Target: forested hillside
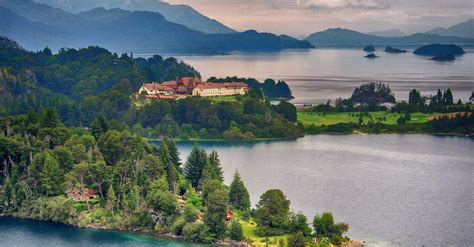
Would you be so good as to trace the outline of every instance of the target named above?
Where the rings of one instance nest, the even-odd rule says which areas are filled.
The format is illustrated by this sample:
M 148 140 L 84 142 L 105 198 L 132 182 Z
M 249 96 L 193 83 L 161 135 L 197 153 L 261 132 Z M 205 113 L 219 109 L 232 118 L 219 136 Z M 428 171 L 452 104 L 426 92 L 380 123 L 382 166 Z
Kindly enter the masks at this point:
M 235 102 L 217 102 L 204 98 L 189 98 L 182 100 L 152 102 L 138 106 L 134 104 L 135 98 L 134 94 L 144 82 L 155 81 L 165 81 L 187 76 L 200 76 L 198 72 L 188 65 L 173 58 L 165 58 L 154 56 L 148 59 L 136 58 L 127 54 L 117 55 L 97 46 L 80 49 L 62 49 L 58 54 L 54 54 L 47 48 L 38 52 L 30 52 L 4 41 L 5 45 L 0 48 L 0 92 L 3 96 L 0 104 L 0 114 L 4 116 L 28 113 L 46 108 L 57 111 L 62 121 L 69 126 L 88 126 L 101 114 L 114 121 L 124 129 L 132 128 L 137 134 L 152 138 L 158 138 L 163 136 L 180 137 L 184 139 L 193 138 L 215 138 L 242 139 L 267 138 L 296 138 L 302 135 L 302 127 L 294 124 L 296 117 L 296 107 L 284 102 L 279 106 L 272 106 L 266 102 L 260 89 L 255 89 L 247 96 L 241 97 Z

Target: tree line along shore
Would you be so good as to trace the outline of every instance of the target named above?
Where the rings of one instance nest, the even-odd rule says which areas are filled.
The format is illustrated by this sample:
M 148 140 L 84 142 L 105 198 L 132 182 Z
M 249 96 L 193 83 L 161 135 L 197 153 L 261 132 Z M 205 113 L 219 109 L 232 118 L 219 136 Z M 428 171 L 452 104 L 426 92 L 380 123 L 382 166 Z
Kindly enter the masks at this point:
M 43 110 L 38 113 L 33 113 L 0 119 L 0 158 L 3 164 L 0 176 L 0 214 L 9 216 L 56 222 L 74 226 L 101 229 L 110 229 L 157 234 L 191 242 L 247 245 L 302 246 L 309 244 L 316 246 L 325 246 L 350 242 L 349 238 L 343 235 L 350 229 L 346 223 L 337 223 L 330 212 L 318 213 L 310 223 L 305 215 L 291 211 L 291 203 L 283 192 L 277 189 L 271 189 L 262 194 L 255 207 L 251 207 L 249 193 L 237 170 L 229 186 L 224 183 L 222 167 L 217 152 L 208 152 L 196 145 L 185 161 L 181 161 L 175 142 L 171 139 L 163 139 L 158 146 L 150 144 L 147 140 L 124 130 L 116 129 L 102 115 L 94 120 L 91 129 L 64 126 L 56 112 L 51 110 Z

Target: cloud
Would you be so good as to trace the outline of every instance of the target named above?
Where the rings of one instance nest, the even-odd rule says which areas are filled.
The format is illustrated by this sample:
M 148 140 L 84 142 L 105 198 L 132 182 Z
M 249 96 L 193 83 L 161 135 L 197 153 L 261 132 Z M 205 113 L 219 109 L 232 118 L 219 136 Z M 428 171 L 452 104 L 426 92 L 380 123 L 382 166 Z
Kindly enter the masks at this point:
M 296 36 L 303 35 L 333 27 L 340 27 L 363 31 L 385 30 L 396 28 L 409 33 L 426 31 L 435 27 L 446 27 L 474 17 L 474 1 L 470 0 L 163 0 L 175 4 L 181 3 L 190 5 L 206 15 L 218 20 L 238 30 L 255 29 L 261 31 L 267 31 L 277 33 L 284 33 Z

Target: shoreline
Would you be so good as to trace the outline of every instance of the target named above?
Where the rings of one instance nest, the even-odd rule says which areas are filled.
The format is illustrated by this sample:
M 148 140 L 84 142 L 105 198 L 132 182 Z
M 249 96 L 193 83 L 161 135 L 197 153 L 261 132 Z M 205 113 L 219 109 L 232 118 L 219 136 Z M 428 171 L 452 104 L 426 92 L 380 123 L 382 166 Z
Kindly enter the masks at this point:
M 82 227 L 78 225 L 66 224 L 66 223 L 48 220 L 37 219 L 33 218 L 18 216 L 20 215 L 0 213 L 0 218 L 8 218 L 28 220 L 45 223 L 59 224 L 63 226 L 75 228 L 79 229 L 92 230 L 112 232 L 118 232 L 132 234 L 140 234 L 159 238 L 163 240 L 169 240 L 182 243 L 186 243 L 199 245 L 204 243 L 199 243 L 186 241 L 183 237 L 179 236 L 169 233 L 160 233 L 151 231 L 139 230 L 135 231 L 131 230 L 121 229 L 112 228 L 108 227 L 89 225 Z

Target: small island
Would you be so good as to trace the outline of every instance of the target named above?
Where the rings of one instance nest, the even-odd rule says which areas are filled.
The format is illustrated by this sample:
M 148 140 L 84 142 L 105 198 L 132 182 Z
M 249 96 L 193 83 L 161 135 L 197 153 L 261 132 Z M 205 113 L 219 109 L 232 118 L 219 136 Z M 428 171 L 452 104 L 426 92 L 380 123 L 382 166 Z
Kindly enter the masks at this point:
M 455 60 L 455 57 L 461 55 L 465 54 L 465 52 L 460 46 L 452 44 L 431 44 L 419 48 L 414 51 L 413 53 L 417 55 L 428 56 L 432 56 L 434 57 L 430 60 L 439 61 L 451 61 Z
M 375 47 L 372 45 L 368 45 L 370 46 L 366 46 L 363 50 L 363 51 L 368 52 L 374 52 L 375 51 Z
M 365 58 L 374 59 L 379 57 L 374 54 L 375 53 L 371 53 L 367 55 L 366 54 Z
M 390 46 L 389 46 L 387 47 L 386 47 L 384 51 L 387 53 L 405 53 L 408 51 L 404 49 L 394 48 Z

